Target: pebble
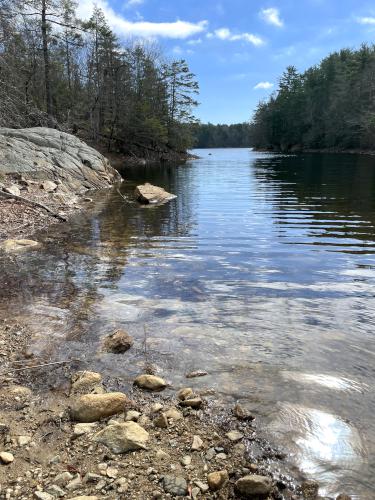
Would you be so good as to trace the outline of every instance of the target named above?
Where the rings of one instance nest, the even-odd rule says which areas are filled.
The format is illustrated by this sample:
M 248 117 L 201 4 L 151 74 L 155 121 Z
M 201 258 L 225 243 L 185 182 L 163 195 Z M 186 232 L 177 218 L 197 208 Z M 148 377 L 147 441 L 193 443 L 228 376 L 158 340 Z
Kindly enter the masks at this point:
M 183 401 L 193 396 L 193 392 L 192 388 L 184 388 L 180 390 L 179 390 L 177 394 L 178 399 L 181 401 Z
M 144 374 L 139 376 L 135 379 L 134 384 L 135 385 L 143 389 L 145 389 L 151 391 L 160 391 L 166 388 L 167 384 L 162 378 L 153 375 L 145 374 Z
M 211 448 L 206 452 L 205 456 L 206 460 L 210 461 L 211 460 L 215 457 L 216 453 L 215 448 Z
M 80 476 L 78 474 L 75 478 L 66 485 L 66 489 L 70 491 L 73 491 L 81 487 L 82 483 L 82 480 Z
M 182 406 L 194 408 L 199 408 L 202 406 L 203 402 L 201 398 L 197 397 L 198 398 L 187 399 L 185 400 L 180 402 L 181 407 Z
M 28 445 L 31 441 L 32 438 L 29 436 L 18 436 L 17 438 L 17 442 L 19 446 L 24 446 Z
M 188 372 L 190 373 L 186 374 L 186 378 L 191 378 L 202 377 L 208 375 L 208 373 L 206 371 L 202 370 L 195 370 L 197 371 Z
M 194 484 L 204 493 L 206 493 L 209 489 L 209 485 L 201 481 L 194 481 Z
M 12 453 L 6 452 L 1 452 L 0 455 L 0 459 L 3 464 L 7 465 L 13 462 L 14 461 L 14 457 Z
M 96 423 L 80 423 L 75 425 L 73 431 L 73 435 L 77 437 L 93 432 L 96 430 L 98 424 Z
M 194 451 L 198 451 L 202 448 L 203 444 L 203 442 L 201 438 L 199 436 L 195 435 L 194 435 L 192 444 L 191 446 L 191 450 Z
M 125 420 L 126 421 L 132 421 L 137 422 L 141 415 L 141 413 L 136 411 L 130 410 L 126 413 Z
M 254 418 L 250 413 L 249 411 L 248 411 L 244 408 L 238 403 L 234 406 L 233 411 L 233 412 L 236 418 L 240 420 L 253 420 Z
M 37 491 L 35 492 L 34 493 L 34 497 L 39 500 L 54 500 L 54 497 L 48 493 L 46 492 L 41 491 Z
M 163 413 L 161 413 L 154 421 L 154 426 L 158 428 L 162 428 L 164 429 L 168 427 L 168 420 L 165 414 Z
M 227 459 L 227 455 L 224 453 L 220 453 L 216 455 L 216 460 L 225 460 Z
M 54 483 L 58 485 L 64 485 L 70 482 L 74 477 L 72 474 L 67 471 L 65 472 L 63 472 L 57 475 L 54 480 Z
M 208 473 L 207 479 L 209 487 L 212 491 L 217 491 L 221 489 L 226 483 L 229 479 L 228 473 L 225 469 L 221 471 L 216 471 L 209 474 Z
M 244 436 L 242 433 L 236 430 L 229 431 L 226 435 L 230 441 L 235 442 L 240 441 Z
M 163 477 L 163 485 L 165 492 L 177 496 L 183 496 L 187 495 L 188 490 L 187 488 L 187 484 L 186 480 L 182 477 L 178 477 L 167 475 Z
M 236 493 L 243 496 L 247 498 L 260 497 L 264 497 L 268 495 L 271 491 L 272 487 L 272 483 L 270 478 L 265 476 L 255 475 L 248 475 L 241 478 L 237 481 L 235 485 L 235 489 Z
M 151 410 L 152 413 L 156 413 L 163 409 L 163 405 L 160 403 L 156 403 L 152 405 Z
M 58 486 L 54 484 L 50 486 L 49 486 L 47 490 L 47 492 L 55 497 L 59 497 L 60 498 L 65 496 L 66 494 L 66 492 Z
M 191 465 L 192 460 L 191 456 L 184 456 L 183 458 L 182 456 L 181 463 L 183 466 L 187 466 Z

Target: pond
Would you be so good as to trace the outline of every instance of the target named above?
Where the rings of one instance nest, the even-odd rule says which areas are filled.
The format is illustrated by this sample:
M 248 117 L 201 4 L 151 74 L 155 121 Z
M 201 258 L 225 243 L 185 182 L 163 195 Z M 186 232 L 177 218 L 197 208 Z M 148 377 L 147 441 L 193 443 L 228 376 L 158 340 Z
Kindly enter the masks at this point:
M 98 194 L 91 213 L 77 214 L 70 225 L 56 226 L 38 235 L 43 247 L 2 263 L 5 286 L 0 291 L 0 311 L 26 321 L 34 334 L 33 350 L 51 360 L 78 358 L 87 368 L 123 378 L 125 388 L 141 370 L 147 360 L 177 389 L 186 385 L 185 373 L 200 369 L 209 372 L 205 378 L 188 380 L 196 388 L 213 388 L 221 402 L 241 401 L 255 413 L 271 438 L 289 451 L 289 461 L 320 481 L 327 496 L 344 491 L 359 499 L 375 498 L 375 184 L 375 157 L 350 155 L 306 155 L 288 156 L 257 153 L 244 149 L 194 151 L 201 158 L 179 166 L 161 166 L 124 169 L 123 199 L 116 191 Z M 161 207 L 142 208 L 131 198 L 135 186 L 146 181 L 164 187 L 178 198 Z M 136 339 L 134 349 L 121 356 L 101 352 L 100 345 L 104 336 L 122 326 Z

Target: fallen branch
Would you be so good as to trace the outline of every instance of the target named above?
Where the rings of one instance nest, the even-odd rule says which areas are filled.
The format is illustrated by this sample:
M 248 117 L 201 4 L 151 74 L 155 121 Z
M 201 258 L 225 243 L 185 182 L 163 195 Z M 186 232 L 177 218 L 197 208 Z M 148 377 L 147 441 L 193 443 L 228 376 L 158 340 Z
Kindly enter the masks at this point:
M 15 372 L 29 370 L 54 365 L 68 364 L 77 361 L 82 361 L 78 359 L 72 359 L 70 360 L 63 361 L 57 362 L 53 362 L 47 363 L 31 366 L 29 366 L 21 368 L 11 368 L 11 367 L 4 371 L 0 373 L 0 376 L 6 374 L 10 371 Z
M 59 214 L 56 213 L 46 206 L 38 202 L 33 201 L 21 196 L 18 196 L 4 191 L 0 191 L 0 195 L 4 196 L 5 197 L 17 200 L 29 205 L 40 208 L 46 211 L 52 216 L 66 223 L 67 219 Z

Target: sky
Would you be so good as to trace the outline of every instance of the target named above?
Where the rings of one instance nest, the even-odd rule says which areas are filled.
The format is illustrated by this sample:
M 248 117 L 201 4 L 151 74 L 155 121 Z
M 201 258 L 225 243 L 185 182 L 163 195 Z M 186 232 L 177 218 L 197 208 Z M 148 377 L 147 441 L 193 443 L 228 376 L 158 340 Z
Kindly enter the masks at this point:
M 102 8 L 111 26 L 121 40 L 144 38 L 160 45 L 168 59 L 186 59 L 200 84 L 199 106 L 195 114 L 202 122 L 221 123 L 235 123 L 248 121 L 260 100 L 267 98 L 277 87 L 279 77 L 288 65 L 295 65 L 300 72 L 314 65 L 331 52 L 343 48 L 358 48 L 362 42 L 371 43 L 375 42 L 375 2 L 363 0 L 160 0 L 78 0 L 78 12 L 81 18 L 89 18 L 94 4 Z

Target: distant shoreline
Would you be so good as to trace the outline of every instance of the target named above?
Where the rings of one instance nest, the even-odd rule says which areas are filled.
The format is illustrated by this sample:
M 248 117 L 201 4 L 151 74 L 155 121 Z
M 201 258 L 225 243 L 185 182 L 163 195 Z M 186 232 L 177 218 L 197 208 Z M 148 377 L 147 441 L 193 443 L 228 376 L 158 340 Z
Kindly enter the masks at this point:
M 375 150 L 348 149 L 329 148 L 323 149 L 300 149 L 296 150 L 292 149 L 287 151 L 279 150 L 261 149 L 253 148 L 253 152 L 275 153 L 280 154 L 303 154 L 310 153 L 317 154 L 315 153 L 322 154 L 343 154 L 360 155 L 364 155 L 375 156 Z

